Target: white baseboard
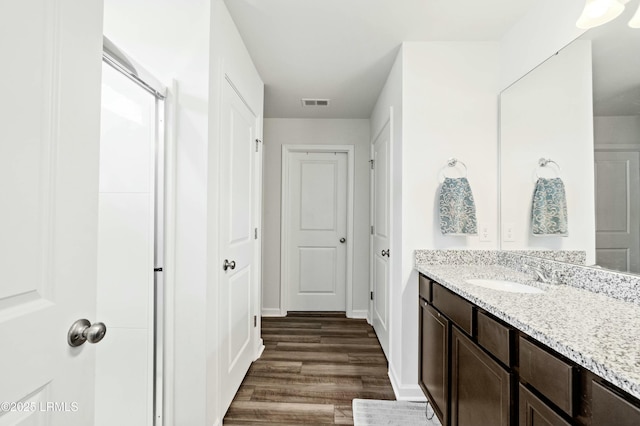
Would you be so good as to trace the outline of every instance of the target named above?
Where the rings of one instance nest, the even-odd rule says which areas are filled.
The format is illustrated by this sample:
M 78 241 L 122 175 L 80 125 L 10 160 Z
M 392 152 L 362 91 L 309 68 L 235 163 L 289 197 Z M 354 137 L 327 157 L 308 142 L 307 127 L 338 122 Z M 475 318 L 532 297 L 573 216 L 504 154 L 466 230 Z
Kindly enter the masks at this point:
M 261 338 L 260 341 L 260 345 L 256 355 L 254 358 L 254 361 L 258 360 L 261 356 L 263 353 L 265 349 L 265 347 Z
M 286 314 L 282 314 L 281 310 L 278 308 L 262 308 L 261 313 L 262 317 L 282 317 L 286 316 Z
M 403 385 L 399 380 L 395 371 L 390 364 L 388 375 L 397 400 L 402 401 L 416 401 L 423 402 L 427 400 L 422 390 L 417 384 L 413 385 Z
M 350 318 L 359 319 L 368 319 L 368 310 L 352 310 Z

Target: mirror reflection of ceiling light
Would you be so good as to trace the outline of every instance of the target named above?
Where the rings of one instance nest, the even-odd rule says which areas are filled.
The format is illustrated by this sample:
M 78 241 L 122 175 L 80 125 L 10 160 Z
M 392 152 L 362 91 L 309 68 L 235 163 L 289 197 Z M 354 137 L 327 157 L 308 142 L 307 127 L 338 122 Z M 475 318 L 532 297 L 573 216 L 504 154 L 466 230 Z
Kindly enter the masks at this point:
M 629 21 L 628 26 L 632 28 L 640 28 L 640 4 L 637 10 L 631 20 Z
M 625 7 L 623 3 L 617 0 L 587 0 L 583 11 L 576 24 L 577 27 L 583 29 L 589 29 L 606 23 L 618 17 L 623 11 Z

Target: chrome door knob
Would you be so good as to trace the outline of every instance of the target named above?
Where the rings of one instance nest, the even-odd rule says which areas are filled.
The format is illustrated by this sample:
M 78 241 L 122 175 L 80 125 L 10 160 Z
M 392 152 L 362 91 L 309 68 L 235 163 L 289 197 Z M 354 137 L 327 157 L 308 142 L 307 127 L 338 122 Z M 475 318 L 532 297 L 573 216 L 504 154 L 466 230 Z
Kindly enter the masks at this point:
M 223 265 L 223 270 L 226 271 L 229 269 L 230 269 L 234 270 L 236 266 L 236 262 L 234 261 L 229 261 L 226 259 L 225 258 Z
M 103 339 L 106 334 L 106 326 L 103 322 L 98 322 L 93 324 L 85 330 L 83 334 L 88 342 L 94 344 L 99 342 Z
M 105 324 L 101 322 L 97 322 L 92 325 L 87 319 L 80 319 L 73 323 L 68 332 L 68 344 L 73 347 L 81 346 L 83 344 L 87 341 L 92 344 L 100 342 L 106 334 L 107 329 Z
M 340 243 L 344 243 L 346 242 L 346 238 L 342 237 L 344 238 L 340 238 Z

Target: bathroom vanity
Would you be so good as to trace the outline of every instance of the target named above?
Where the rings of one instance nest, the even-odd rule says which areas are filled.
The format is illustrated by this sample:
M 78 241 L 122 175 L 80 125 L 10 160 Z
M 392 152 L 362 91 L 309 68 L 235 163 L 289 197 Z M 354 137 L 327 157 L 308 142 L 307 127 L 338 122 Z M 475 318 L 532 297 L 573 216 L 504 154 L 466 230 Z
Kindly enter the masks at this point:
M 443 425 L 564 425 L 623 426 L 640 425 L 640 308 L 637 304 L 566 285 L 543 284 L 535 282 L 528 275 L 502 265 L 417 265 L 419 276 L 419 384 Z M 524 287 L 515 291 L 487 288 L 473 283 L 474 279 L 491 283 L 495 280 L 526 283 Z M 528 293 L 527 286 L 535 289 Z

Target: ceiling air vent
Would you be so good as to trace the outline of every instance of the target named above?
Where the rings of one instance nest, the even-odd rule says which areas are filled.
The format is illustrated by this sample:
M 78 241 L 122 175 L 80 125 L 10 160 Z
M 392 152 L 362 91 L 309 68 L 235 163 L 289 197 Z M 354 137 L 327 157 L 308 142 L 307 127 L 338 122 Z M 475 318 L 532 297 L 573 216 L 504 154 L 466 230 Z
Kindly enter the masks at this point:
M 304 107 L 312 107 L 316 106 L 321 107 L 325 107 L 329 106 L 330 99 L 303 99 L 305 98 L 301 99 L 302 105 Z

